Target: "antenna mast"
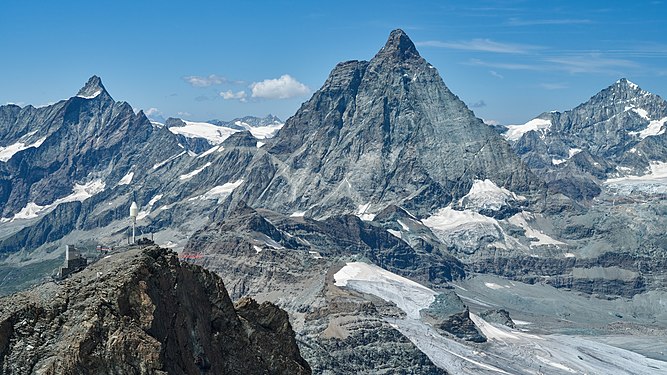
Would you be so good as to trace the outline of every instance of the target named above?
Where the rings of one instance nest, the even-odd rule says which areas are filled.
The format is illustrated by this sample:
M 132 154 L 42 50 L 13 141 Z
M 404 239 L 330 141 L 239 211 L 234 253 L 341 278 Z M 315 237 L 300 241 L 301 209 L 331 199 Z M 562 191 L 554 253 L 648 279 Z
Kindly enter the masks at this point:
M 131 244 L 135 244 L 135 231 L 136 221 L 138 214 L 138 208 L 137 203 L 133 201 L 130 207 L 130 218 L 132 222 L 132 240 Z

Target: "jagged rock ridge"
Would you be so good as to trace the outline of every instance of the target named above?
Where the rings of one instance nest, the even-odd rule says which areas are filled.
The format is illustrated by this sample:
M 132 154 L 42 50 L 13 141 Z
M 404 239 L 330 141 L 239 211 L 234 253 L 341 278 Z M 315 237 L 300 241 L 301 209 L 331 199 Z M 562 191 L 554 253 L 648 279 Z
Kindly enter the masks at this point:
M 137 374 L 184 374 L 215 373 L 238 374 L 310 374 L 310 367 L 301 357 L 286 313 L 270 303 L 258 304 L 250 299 L 242 299 L 234 307 L 219 277 L 197 266 L 179 263 L 175 253 L 154 246 L 113 254 L 68 279 L 61 285 L 48 283 L 31 290 L 0 299 L 0 368 L 2 373 L 39 374 L 108 373 Z

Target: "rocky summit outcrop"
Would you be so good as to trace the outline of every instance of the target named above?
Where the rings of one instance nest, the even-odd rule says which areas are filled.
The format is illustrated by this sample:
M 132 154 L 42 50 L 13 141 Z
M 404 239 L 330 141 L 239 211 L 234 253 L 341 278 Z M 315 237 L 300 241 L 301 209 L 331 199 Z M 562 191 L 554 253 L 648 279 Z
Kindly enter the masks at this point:
M 234 306 L 218 276 L 195 265 L 180 263 L 175 253 L 152 246 L 140 249 L 136 248 L 110 255 L 58 284 L 50 282 L 24 292 L 0 299 L 0 373 L 7 374 L 301 374 L 310 374 L 310 367 L 301 357 L 286 312 L 267 302 L 260 304 L 250 299 L 243 299 Z
M 307 216 L 320 217 L 338 213 L 377 213 L 390 204 L 403 207 L 420 217 L 446 205 L 466 194 L 475 179 L 490 179 L 500 186 L 522 193 L 539 192 L 540 182 L 518 159 L 505 140 L 475 116 L 460 99 L 451 92 L 443 82 L 436 69 L 420 56 L 414 44 L 402 30 L 394 30 L 381 50 L 369 61 L 349 61 L 338 64 L 320 89 L 291 117 L 273 140 L 265 146 L 266 154 L 252 165 L 243 186 L 233 193 L 227 204 L 231 209 L 240 199 L 255 207 L 267 208 L 286 214 L 304 210 Z

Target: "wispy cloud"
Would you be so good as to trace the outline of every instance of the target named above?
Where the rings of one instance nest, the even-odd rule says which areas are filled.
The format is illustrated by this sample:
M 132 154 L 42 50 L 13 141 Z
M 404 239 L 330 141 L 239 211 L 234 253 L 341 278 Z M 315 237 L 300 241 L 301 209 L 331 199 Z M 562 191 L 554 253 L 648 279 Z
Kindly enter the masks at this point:
M 178 113 L 177 111 L 177 115 L 183 117 L 188 117 L 192 116 L 192 114 L 188 112 L 183 111 L 179 111 Z
M 227 78 L 214 74 L 207 76 L 187 76 L 183 77 L 183 80 L 192 86 L 197 87 L 208 87 L 214 85 L 218 85 L 227 83 L 231 82 Z
M 152 107 L 144 111 L 144 113 L 150 120 L 159 122 L 164 123 L 165 121 L 164 115 L 158 108 Z
M 250 85 L 252 92 L 252 97 L 258 98 L 277 99 L 286 99 L 307 94 L 311 91 L 309 88 L 292 77 L 286 74 L 276 79 L 267 79 L 260 82 L 255 82 Z
M 486 107 L 487 104 L 486 104 L 484 100 L 480 100 L 476 102 L 469 105 L 470 108 L 481 108 Z
M 493 70 L 490 70 L 489 73 L 493 76 L 500 79 L 504 79 L 504 76 Z
M 515 63 L 493 62 L 485 61 L 478 59 L 470 59 L 465 65 L 481 66 L 498 69 L 513 70 L 519 70 L 542 71 L 546 69 L 538 65 L 525 64 L 521 63 Z
M 532 63 L 521 63 L 492 61 L 488 61 L 477 59 L 471 59 L 465 64 L 469 65 L 486 67 L 494 69 L 545 72 L 565 72 L 571 74 L 592 73 L 617 75 L 623 71 L 640 68 L 642 66 L 634 61 L 618 58 L 612 58 L 600 53 L 571 53 L 566 55 L 546 56 L 535 56 L 535 58 L 531 59 Z
M 512 18 L 507 21 L 507 25 L 512 26 L 524 26 L 547 25 L 567 25 L 586 24 L 590 24 L 594 21 L 587 19 L 533 19 L 527 20 L 516 18 Z
M 540 83 L 538 86 L 544 89 L 549 90 L 554 90 L 565 89 L 569 87 L 567 84 L 561 83 Z
M 162 112 L 158 109 L 154 107 L 152 107 L 144 111 L 146 116 L 162 116 Z
M 453 49 L 486 52 L 513 54 L 524 54 L 544 48 L 540 46 L 512 43 L 507 43 L 497 42 L 490 39 L 473 39 L 469 41 L 425 41 L 416 43 L 417 46 L 432 47 Z
M 246 97 L 247 95 L 245 91 L 239 91 L 235 93 L 233 91 L 229 90 L 224 92 L 220 92 L 219 95 L 225 100 L 238 100 L 242 102 L 246 102 Z
M 615 73 L 620 69 L 637 68 L 639 65 L 631 60 L 605 57 L 603 54 L 597 53 L 545 58 L 545 61 L 554 64 L 558 69 L 566 71 L 573 74 L 578 73 Z

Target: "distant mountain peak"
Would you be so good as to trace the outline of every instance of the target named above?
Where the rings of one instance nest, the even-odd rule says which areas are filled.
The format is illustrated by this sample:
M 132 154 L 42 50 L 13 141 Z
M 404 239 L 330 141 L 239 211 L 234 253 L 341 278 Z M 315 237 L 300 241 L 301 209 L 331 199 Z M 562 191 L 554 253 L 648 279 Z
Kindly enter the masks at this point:
M 391 32 L 387 41 L 383 48 L 378 53 L 375 57 L 390 57 L 399 60 L 406 60 L 412 58 L 419 58 L 420 56 L 414 44 L 405 32 L 400 29 L 396 29 Z
M 632 82 L 626 78 L 622 78 L 617 81 L 616 82 L 617 85 L 623 87 L 625 87 L 624 86 L 633 90 L 641 90 L 638 85 Z
M 90 99 L 94 98 L 103 93 L 106 93 L 106 90 L 102 83 L 100 77 L 93 75 L 87 82 L 79 91 L 76 96 L 81 98 Z

